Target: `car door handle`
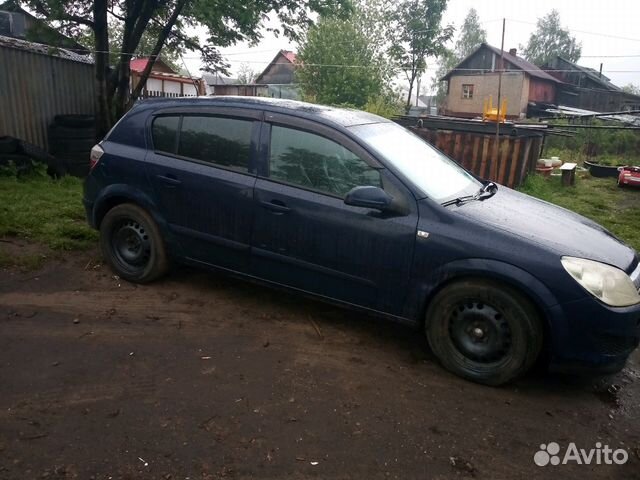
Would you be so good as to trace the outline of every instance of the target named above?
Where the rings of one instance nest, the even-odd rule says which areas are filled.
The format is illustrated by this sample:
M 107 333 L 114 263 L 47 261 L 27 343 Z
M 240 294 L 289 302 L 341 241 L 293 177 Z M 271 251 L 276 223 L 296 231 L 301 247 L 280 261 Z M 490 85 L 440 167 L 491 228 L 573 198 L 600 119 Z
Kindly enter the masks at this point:
M 182 182 L 178 179 L 172 176 L 159 175 L 155 176 L 162 182 L 168 185 L 173 186 L 177 186 L 181 184 Z
M 287 207 L 283 202 L 276 200 L 269 201 L 271 202 L 265 201 L 261 201 L 262 207 L 275 213 L 280 214 L 286 213 L 291 211 L 291 208 Z

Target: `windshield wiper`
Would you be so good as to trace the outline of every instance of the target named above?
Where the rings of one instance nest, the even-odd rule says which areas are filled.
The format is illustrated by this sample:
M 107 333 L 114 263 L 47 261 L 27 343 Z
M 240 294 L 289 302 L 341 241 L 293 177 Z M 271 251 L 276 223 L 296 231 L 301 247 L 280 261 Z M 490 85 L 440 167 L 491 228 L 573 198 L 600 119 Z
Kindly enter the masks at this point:
M 442 206 L 456 205 L 460 205 L 470 201 L 477 200 L 482 200 L 488 198 L 492 196 L 497 192 L 498 188 L 497 184 L 493 182 L 486 182 L 474 195 L 468 195 L 455 198 L 442 203 Z

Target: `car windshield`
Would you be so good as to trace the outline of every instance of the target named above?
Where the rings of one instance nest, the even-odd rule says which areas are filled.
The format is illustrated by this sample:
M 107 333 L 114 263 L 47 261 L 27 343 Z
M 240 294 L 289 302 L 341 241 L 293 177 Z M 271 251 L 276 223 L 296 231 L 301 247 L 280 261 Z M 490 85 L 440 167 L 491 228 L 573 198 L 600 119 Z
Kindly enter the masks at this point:
M 379 155 L 408 179 L 428 197 L 441 203 L 463 195 L 473 194 L 481 187 L 481 183 L 452 160 L 420 138 L 404 128 L 394 123 L 374 123 L 354 126 L 350 128 L 355 134 L 376 151 Z

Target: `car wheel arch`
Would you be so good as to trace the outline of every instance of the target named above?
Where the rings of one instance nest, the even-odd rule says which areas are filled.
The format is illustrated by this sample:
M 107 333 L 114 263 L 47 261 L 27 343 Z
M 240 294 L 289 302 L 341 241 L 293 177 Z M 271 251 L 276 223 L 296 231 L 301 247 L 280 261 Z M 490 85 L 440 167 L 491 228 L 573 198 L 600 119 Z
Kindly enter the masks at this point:
M 117 206 L 124 203 L 132 203 L 146 210 L 165 233 L 167 225 L 165 221 L 158 211 L 153 201 L 144 193 L 125 185 L 111 185 L 105 189 L 95 202 L 93 210 L 93 223 L 98 229 L 102 220 L 108 211 Z
M 498 283 L 502 283 L 515 289 L 532 303 L 538 312 L 544 327 L 545 341 L 550 338 L 551 320 L 547 313 L 547 309 L 559 303 L 551 291 L 539 280 L 531 274 L 520 268 L 508 263 L 494 260 L 480 259 L 466 259 L 452 262 L 444 265 L 437 269 L 428 279 L 423 302 L 419 310 L 420 314 L 419 323 L 423 327 L 426 320 L 426 313 L 430 303 L 437 293 L 452 283 L 471 279 L 487 280 Z

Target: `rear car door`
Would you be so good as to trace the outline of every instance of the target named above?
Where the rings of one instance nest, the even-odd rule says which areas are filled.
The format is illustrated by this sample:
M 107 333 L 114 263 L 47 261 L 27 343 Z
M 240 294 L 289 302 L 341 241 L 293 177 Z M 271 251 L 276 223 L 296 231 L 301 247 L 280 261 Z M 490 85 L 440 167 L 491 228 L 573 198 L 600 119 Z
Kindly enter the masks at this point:
M 260 277 L 316 294 L 397 315 L 402 313 L 410 271 L 418 218 L 415 200 L 409 191 L 371 156 L 347 136 L 329 127 L 305 120 L 278 114 L 268 114 L 262 132 L 259 176 L 253 193 L 256 209 L 252 238 L 252 273 Z M 397 211 L 393 213 L 346 205 L 343 199 L 347 192 L 357 186 L 378 186 L 393 196 Z
M 257 111 L 228 108 L 207 108 L 182 111 L 171 110 L 157 113 L 150 121 L 152 151 L 148 153 L 146 161 L 147 174 L 153 186 L 157 201 L 168 225 L 187 259 L 238 271 L 246 271 L 250 246 L 250 234 L 254 214 L 253 191 L 255 180 L 255 160 L 262 113 Z

